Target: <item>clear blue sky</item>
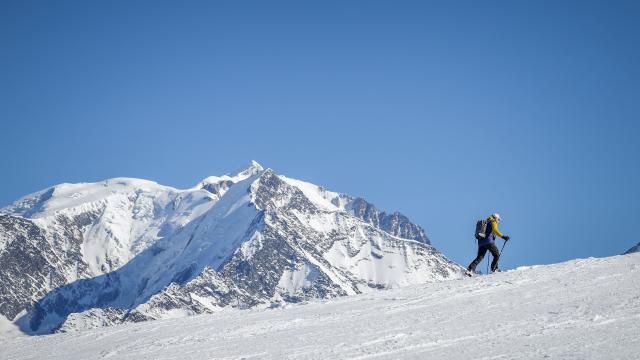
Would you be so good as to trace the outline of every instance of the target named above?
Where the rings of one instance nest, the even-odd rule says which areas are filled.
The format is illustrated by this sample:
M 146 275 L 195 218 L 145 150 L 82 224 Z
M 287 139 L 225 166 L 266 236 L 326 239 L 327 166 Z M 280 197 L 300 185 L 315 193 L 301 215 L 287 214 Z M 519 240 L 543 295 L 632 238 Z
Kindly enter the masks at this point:
M 0 1 L 0 204 L 4 205 L 28 193 L 59 183 L 92 181 L 121 176 L 146 178 L 177 187 L 190 187 L 205 176 L 226 173 L 253 158 L 283 174 L 368 199 L 382 209 L 399 210 L 426 229 L 436 247 L 465 266 L 475 254 L 473 232 L 476 219 L 498 210 L 503 216 L 502 230 L 513 237 L 505 252 L 503 268 L 575 258 L 619 254 L 640 240 L 638 228 L 640 209 L 640 1 L 464 1 L 460 2 L 390 1 L 247 2 L 243 1 L 163 2 L 98 1 L 5 1 Z

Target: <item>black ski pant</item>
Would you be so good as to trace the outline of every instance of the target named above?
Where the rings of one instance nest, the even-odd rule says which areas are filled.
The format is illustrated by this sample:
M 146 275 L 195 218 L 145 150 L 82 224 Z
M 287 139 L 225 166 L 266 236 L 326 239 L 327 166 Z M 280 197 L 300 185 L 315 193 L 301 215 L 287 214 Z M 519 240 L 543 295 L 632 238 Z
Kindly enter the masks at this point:
M 491 244 L 483 245 L 479 246 L 477 256 L 469 266 L 468 269 L 470 272 L 474 272 L 477 266 L 483 259 L 487 251 L 490 251 L 493 257 L 493 260 L 491 264 L 491 270 L 492 272 L 496 270 L 498 266 L 499 256 L 500 258 L 500 253 L 495 243 L 489 243 Z

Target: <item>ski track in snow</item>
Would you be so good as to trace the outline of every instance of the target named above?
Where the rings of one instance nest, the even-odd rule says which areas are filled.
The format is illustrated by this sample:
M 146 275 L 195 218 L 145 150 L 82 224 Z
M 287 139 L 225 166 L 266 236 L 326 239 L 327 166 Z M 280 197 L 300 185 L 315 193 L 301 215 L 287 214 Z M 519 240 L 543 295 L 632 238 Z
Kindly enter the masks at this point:
M 291 359 L 496 359 L 638 359 L 640 355 L 640 253 L 607 258 L 576 260 L 554 265 L 526 267 L 490 276 L 440 282 L 302 304 L 286 306 L 280 309 L 222 310 L 215 314 L 116 326 L 80 332 L 34 337 L 7 335 L 0 342 L 0 359 Z

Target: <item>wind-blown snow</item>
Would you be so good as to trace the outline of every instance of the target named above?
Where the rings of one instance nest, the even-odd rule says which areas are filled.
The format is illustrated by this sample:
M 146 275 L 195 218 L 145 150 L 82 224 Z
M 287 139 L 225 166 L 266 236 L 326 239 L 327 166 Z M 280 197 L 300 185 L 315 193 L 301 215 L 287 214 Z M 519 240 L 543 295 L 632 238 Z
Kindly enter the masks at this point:
M 45 357 L 49 359 L 203 359 L 207 358 L 226 359 L 408 359 L 638 359 L 640 347 L 640 254 L 607 258 L 576 260 L 554 265 L 526 267 L 489 276 L 419 285 L 298 305 L 288 305 L 281 309 L 222 310 L 215 314 L 112 327 L 68 334 L 57 334 L 36 338 L 7 338 L 0 342 L 0 359 L 27 359 Z M 304 268 L 288 275 L 297 280 L 287 284 L 303 282 L 308 273 Z

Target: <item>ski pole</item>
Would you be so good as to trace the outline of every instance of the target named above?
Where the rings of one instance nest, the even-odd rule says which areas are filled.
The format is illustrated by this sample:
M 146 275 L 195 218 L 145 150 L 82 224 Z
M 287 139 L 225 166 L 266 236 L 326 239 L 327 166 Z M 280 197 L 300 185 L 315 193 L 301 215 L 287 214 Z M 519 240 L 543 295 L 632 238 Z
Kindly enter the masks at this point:
M 502 255 L 503 251 L 504 248 L 507 242 L 506 240 L 505 240 L 502 247 L 501 246 L 500 255 Z M 487 270 L 486 274 L 490 273 L 489 272 L 489 257 L 491 256 L 487 256 Z
M 500 257 L 502 257 L 503 250 L 506 245 L 507 241 L 505 240 L 502 247 L 500 251 Z

